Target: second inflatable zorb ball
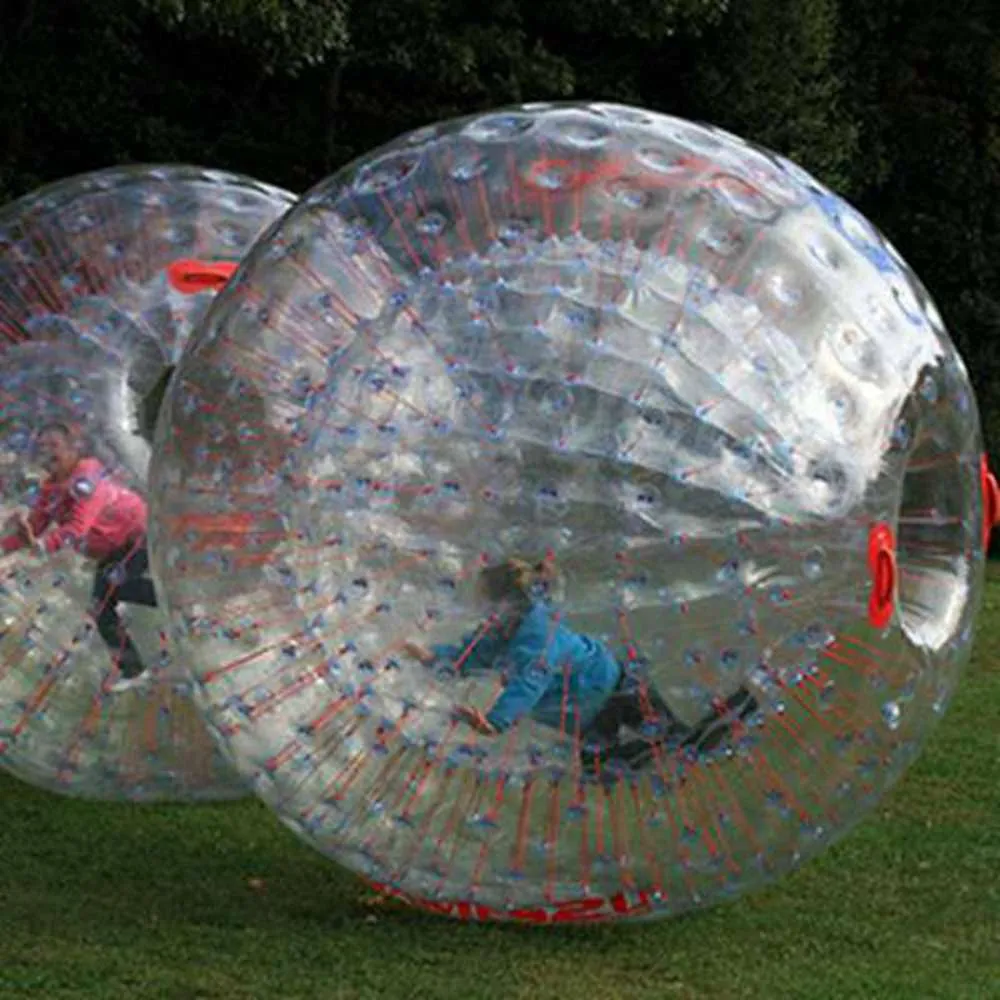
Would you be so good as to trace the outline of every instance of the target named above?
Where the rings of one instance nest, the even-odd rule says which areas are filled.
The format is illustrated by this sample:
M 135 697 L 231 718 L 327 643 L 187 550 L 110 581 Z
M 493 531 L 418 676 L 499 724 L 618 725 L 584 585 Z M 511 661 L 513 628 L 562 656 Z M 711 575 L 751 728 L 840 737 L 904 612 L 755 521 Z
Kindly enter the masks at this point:
M 914 757 L 948 702 L 970 649 L 996 490 L 982 462 L 977 410 L 965 370 L 926 291 L 880 234 L 856 211 L 795 165 L 718 130 L 632 108 L 591 105 L 526 107 L 455 121 L 413 133 L 351 165 L 307 195 L 243 266 L 195 337 L 172 389 L 153 465 L 155 568 L 209 720 L 264 798 L 305 840 L 400 898 L 457 916 L 541 922 L 663 915 L 722 900 L 772 879 L 828 846 L 868 812 Z M 275 494 L 288 531 L 265 559 L 237 567 L 188 525 L 232 508 L 252 519 L 267 494 Z M 254 464 L 262 434 L 280 430 L 296 440 L 275 462 Z
M 191 697 L 184 665 L 169 653 L 163 617 L 146 570 L 145 501 L 152 408 L 144 405 L 180 355 L 192 327 L 253 241 L 292 204 L 294 196 L 250 178 L 192 166 L 166 165 L 112 168 L 64 180 L 0 208 L 0 766 L 32 783 L 61 793 L 92 798 L 148 801 L 232 798 L 247 790 L 208 735 Z M 20 514 L 38 536 L 30 540 L 16 526 Z

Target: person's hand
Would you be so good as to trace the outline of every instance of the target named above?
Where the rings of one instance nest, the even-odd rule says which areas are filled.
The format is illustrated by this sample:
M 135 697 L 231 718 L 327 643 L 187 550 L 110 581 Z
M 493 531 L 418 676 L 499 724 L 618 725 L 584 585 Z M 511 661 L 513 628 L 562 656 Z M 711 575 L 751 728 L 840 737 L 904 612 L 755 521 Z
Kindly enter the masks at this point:
M 22 512 L 16 512 L 5 520 L 4 531 L 9 534 L 16 534 L 22 539 L 26 546 L 32 549 L 38 554 L 43 554 L 44 550 L 41 542 L 35 535 L 31 527 L 28 517 Z M 11 552 L 0 553 L 4 558 L 13 554 L 16 549 Z
M 475 707 L 462 705 L 455 708 L 454 715 L 457 720 L 468 725 L 476 731 L 484 735 L 494 735 L 498 732 L 493 725 L 489 722 L 484 713 Z
M 19 511 L 12 516 L 12 528 L 17 531 L 28 544 L 34 544 L 35 540 L 35 536 L 28 519 L 23 513 Z
M 25 543 L 32 545 L 35 541 L 35 537 L 30 525 L 28 517 L 21 511 L 16 511 L 7 518 L 4 524 L 4 531 L 8 533 L 15 533 L 21 537 Z
M 409 640 L 403 643 L 403 653 L 425 665 L 429 665 L 434 662 L 435 658 L 434 654 L 422 644 Z

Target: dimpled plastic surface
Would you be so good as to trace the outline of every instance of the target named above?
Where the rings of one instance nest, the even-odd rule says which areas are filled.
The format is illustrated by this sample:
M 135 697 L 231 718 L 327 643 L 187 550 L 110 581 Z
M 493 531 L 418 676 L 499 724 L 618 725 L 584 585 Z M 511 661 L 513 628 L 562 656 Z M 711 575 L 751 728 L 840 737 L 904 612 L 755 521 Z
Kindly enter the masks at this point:
M 722 900 L 777 877 L 824 848 L 870 810 L 912 759 L 946 704 L 969 652 L 984 563 L 979 421 L 966 373 L 924 288 L 866 219 L 795 165 L 718 130 L 634 109 L 593 105 L 525 107 L 447 123 L 403 137 L 312 190 L 251 255 L 198 331 L 173 385 L 154 459 L 155 567 L 212 727 L 284 821 L 317 848 L 399 897 L 455 916 L 543 921 L 661 916 Z M 403 641 L 456 642 L 485 616 L 473 592 L 480 561 L 548 551 L 564 578 L 559 607 L 574 628 L 604 639 L 624 661 L 638 649 L 665 699 L 689 723 L 744 684 L 760 708 L 713 752 L 663 751 L 639 774 L 608 768 L 595 780 L 578 763 L 578 735 L 525 719 L 501 736 L 481 736 L 453 719 L 456 702 L 487 708 L 502 682 L 433 672 L 401 655 Z M 236 507 L 253 535 L 256 496 L 272 492 L 285 532 L 258 563 L 240 565 L 184 526 Z M 262 429 L 291 439 L 281 461 L 250 471 Z M 892 543 L 870 563 L 869 537 L 880 524 Z
M 0 210 L 0 334 L 0 503 L 3 517 L 32 503 L 45 476 L 32 443 L 41 424 L 55 419 L 83 429 L 89 448 L 117 478 L 143 494 L 151 448 L 138 433 L 137 405 L 169 364 L 177 359 L 195 321 L 205 312 L 213 294 L 180 295 L 168 283 L 165 268 L 177 258 L 203 257 L 236 262 L 262 231 L 292 205 L 294 196 L 247 178 L 191 167 L 117 168 L 70 179 L 26 197 Z M 20 551 L 0 561 L 0 766 L 41 787 L 78 796 L 142 801 L 226 798 L 245 794 L 245 786 L 206 731 L 180 666 L 168 656 L 161 611 L 126 605 L 121 613 L 150 670 L 128 690 L 109 690 L 116 675 L 111 654 L 96 633 L 89 614 L 95 562 L 69 551 L 43 558 Z

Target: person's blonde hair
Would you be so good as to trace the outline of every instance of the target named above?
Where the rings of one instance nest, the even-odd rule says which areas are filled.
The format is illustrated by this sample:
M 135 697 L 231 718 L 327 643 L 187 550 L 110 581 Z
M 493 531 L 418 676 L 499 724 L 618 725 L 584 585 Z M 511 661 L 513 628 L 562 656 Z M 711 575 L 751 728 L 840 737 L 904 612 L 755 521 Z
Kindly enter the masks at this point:
M 534 599 L 541 593 L 547 593 L 558 580 L 558 573 L 555 568 L 554 561 L 548 557 L 536 562 L 518 557 L 511 557 L 498 564 L 485 567 L 480 573 L 480 584 L 487 599 L 494 602 L 512 601 L 519 602 L 529 602 Z

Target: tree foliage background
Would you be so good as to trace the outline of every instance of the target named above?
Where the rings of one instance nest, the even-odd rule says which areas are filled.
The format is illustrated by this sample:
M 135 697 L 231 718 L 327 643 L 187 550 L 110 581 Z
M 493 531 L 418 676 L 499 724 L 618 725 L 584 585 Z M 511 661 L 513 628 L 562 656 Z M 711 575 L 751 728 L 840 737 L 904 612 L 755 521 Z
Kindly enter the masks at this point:
M 992 0 L 417 0 L 3 0 L 0 4 L 0 201 L 72 173 L 123 162 L 187 161 L 232 169 L 302 191 L 351 159 L 404 130 L 440 118 L 521 100 L 596 98 L 622 100 L 719 124 L 796 159 L 860 206 L 892 239 L 932 291 L 973 373 L 992 450 L 1000 459 L 1000 4 Z

